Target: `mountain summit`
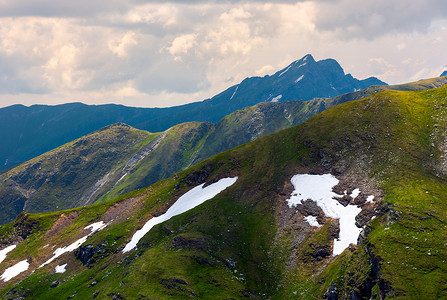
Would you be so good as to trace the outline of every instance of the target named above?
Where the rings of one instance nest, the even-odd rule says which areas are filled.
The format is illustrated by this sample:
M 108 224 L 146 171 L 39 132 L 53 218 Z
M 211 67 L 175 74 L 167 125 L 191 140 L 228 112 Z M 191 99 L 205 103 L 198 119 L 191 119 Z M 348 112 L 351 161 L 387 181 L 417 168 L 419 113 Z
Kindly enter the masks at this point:
M 372 77 L 362 80 L 355 79 L 351 74 L 345 74 L 343 69 L 336 60 L 330 59 L 315 61 L 312 55 L 308 54 L 299 60 L 295 61 L 285 68 L 269 76 L 247 78 L 237 85 L 233 86 L 209 100 L 215 103 L 224 102 L 232 106 L 234 102 L 238 105 L 253 105 L 260 102 L 272 102 L 302 100 L 309 100 L 315 98 L 328 98 L 366 88 L 372 85 L 386 85 L 386 83 L 374 77 Z
M 386 83 L 374 78 L 370 78 L 363 80 L 358 80 L 345 73 L 338 63 L 333 58 L 316 62 L 311 55 L 306 55 L 301 59 L 270 76 L 247 78 L 240 83 L 207 100 L 168 108 L 143 108 L 127 107 L 119 105 L 86 105 L 79 103 L 72 103 L 54 106 L 40 105 L 35 105 L 28 107 L 16 105 L 0 109 L 0 171 L 9 169 L 23 162 L 80 137 L 91 133 L 105 126 L 120 122 L 128 124 L 136 128 L 153 132 L 159 132 L 181 123 L 193 121 L 205 121 L 215 123 L 225 116 L 245 107 L 252 106 L 262 102 L 274 102 L 294 100 L 309 100 L 313 98 L 327 98 L 375 85 L 382 85 Z

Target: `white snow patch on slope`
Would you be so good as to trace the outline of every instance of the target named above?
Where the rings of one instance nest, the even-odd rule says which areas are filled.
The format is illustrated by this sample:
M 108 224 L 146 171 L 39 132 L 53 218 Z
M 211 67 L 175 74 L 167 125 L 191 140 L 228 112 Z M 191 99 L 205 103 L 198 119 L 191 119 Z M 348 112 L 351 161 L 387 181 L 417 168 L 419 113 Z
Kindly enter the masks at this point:
M 231 101 L 235 95 L 237 91 L 239 86 L 237 86 L 234 92 L 230 98 Z
M 9 280 L 23 272 L 27 270 L 29 266 L 29 264 L 26 259 L 6 269 L 0 278 L 5 282 L 9 281 Z
M 11 245 L 1 250 L 0 251 L 0 263 L 4 260 L 9 252 L 13 250 L 16 246 L 17 245 Z
M 273 102 L 278 102 L 282 97 L 282 95 L 279 95 L 275 97 L 270 101 Z
M 98 221 L 100 222 L 93 223 L 85 227 L 84 229 L 89 229 L 89 228 L 91 229 L 91 233 L 93 233 L 102 229 L 108 225 L 103 223 L 105 222 L 101 221 Z
M 360 190 L 361 189 L 357 188 L 353 190 L 351 194 L 352 199 L 355 200 L 355 198 L 360 194 Z
M 288 70 L 297 62 L 293 63 L 286 68 L 282 73 L 280 73 L 278 77 L 280 77 L 288 71 Z
M 362 230 L 355 225 L 355 217 L 362 209 L 353 205 L 349 205 L 345 207 L 332 198 L 341 196 L 331 191 L 332 189 L 340 181 L 331 174 L 317 175 L 299 174 L 292 177 L 291 182 L 295 189 L 292 193 L 291 197 L 287 200 L 289 207 L 295 206 L 302 203 L 305 200 L 310 199 L 316 202 L 318 206 L 322 209 L 326 216 L 337 219 L 339 219 L 340 227 L 339 239 L 334 239 L 333 255 L 339 255 L 352 243 L 356 244 L 358 236 L 361 231 Z
M 367 198 L 366 203 L 373 203 L 374 195 L 369 195 Z
M 152 227 L 169 219 L 175 216 L 185 212 L 193 208 L 214 197 L 219 193 L 235 183 L 238 177 L 232 178 L 224 178 L 215 183 L 211 184 L 204 188 L 204 183 L 192 189 L 183 195 L 163 214 L 157 217 L 152 218 L 139 230 L 135 233 L 130 241 L 123 250 L 123 253 L 130 251 L 136 247 L 140 239 L 149 232 Z
M 107 226 L 103 221 L 99 222 L 93 223 L 85 227 L 84 230 L 86 229 L 90 229 L 91 231 L 90 233 L 83 237 L 66 247 L 59 248 L 55 250 L 52 257 L 44 263 L 38 267 L 40 268 L 50 263 L 54 260 L 60 256 L 65 253 L 74 251 L 78 248 L 86 241 L 89 236 Z
M 319 224 L 315 216 L 312 216 L 310 215 L 303 218 L 308 222 L 310 226 L 320 227 L 323 226 Z
M 55 268 L 55 273 L 65 273 L 67 264 L 62 264 L 64 265 L 57 265 Z
M 297 83 L 303 79 L 304 78 L 304 74 L 302 75 L 297 79 L 296 78 L 295 83 Z

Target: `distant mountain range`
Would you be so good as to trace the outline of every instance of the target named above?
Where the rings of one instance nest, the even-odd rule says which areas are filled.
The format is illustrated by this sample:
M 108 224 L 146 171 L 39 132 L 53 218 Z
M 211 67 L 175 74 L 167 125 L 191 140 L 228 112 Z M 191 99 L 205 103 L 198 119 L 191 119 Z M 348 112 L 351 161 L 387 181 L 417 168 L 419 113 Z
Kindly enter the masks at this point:
M 302 123 L 322 111 L 342 103 L 366 97 L 384 90 L 416 91 L 434 88 L 447 83 L 447 76 L 407 84 L 391 86 L 374 86 L 363 90 L 345 94 L 332 98 L 318 98 L 306 101 L 264 102 L 237 111 L 223 118 L 215 124 L 208 122 L 188 122 L 176 125 L 161 133 L 151 133 L 120 123 L 113 124 L 61 146 L 26 162 L 0 175 L 0 225 L 12 221 L 22 211 L 37 213 L 73 208 L 107 200 L 150 185 L 216 154 L 254 140 L 264 135 Z
M 349 74 L 345 74 L 340 65 L 334 59 L 328 59 L 316 62 L 311 55 L 306 55 L 301 59 L 270 76 L 247 78 L 240 83 L 207 100 L 169 108 L 137 108 L 118 105 L 86 105 L 79 103 L 73 103 L 54 106 L 38 105 L 27 107 L 20 105 L 16 105 L 0 109 L 0 171 L 8 169 L 43 153 L 108 125 L 119 122 L 123 122 L 136 128 L 153 132 L 161 132 L 177 124 L 193 121 L 208 122 L 215 123 L 225 116 L 239 109 L 262 102 L 276 102 L 296 100 L 309 100 L 315 98 L 327 98 L 365 88 L 372 85 L 384 85 L 385 83 L 373 77 L 363 80 L 357 80 Z
M 440 76 L 442 77 L 443 76 L 447 76 L 447 70 L 443 72 Z

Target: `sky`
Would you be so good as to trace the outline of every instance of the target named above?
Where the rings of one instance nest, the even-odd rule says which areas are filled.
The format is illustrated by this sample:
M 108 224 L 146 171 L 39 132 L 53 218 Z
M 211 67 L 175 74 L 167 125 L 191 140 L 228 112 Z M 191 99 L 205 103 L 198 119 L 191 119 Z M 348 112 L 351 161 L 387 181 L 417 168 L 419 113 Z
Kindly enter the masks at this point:
M 207 99 L 248 77 L 272 74 L 307 54 L 312 54 L 316 60 L 335 58 L 346 72 L 359 79 L 375 76 L 391 85 L 439 76 L 447 67 L 447 6 L 444 0 L 379 0 L 247 1 L 214 1 L 76 0 L 0 0 L 0 107 L 16 104 L 58 104 L 72 102 L 91 104 L 113 103 L 141 107 L 166 107 Z

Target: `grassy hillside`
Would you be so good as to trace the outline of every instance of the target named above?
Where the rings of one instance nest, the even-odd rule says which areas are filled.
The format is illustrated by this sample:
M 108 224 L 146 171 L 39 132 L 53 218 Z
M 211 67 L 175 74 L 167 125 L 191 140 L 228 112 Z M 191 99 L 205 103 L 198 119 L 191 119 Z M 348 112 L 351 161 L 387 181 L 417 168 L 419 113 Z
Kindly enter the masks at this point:
M 447 105 L 447 87 L 427 91 L 411 92 L 383 91 L 368 97 L 336 106 L 317 115 L 301 125 L 259 138 L 252 142 L 215 156 L 156 184 L 105 203 L 57 213 L 34 215 L 23 214 L 13 222 L 0 227 L 0 239 L 4 245 L 19 244 L 0 265 L 1 271 L 23 259 L 30 261 L 30 269 L 6 283 L 1 283 L 1 297 L 6 299 L 24 296 L 28 299 L 74 298 L 123 299 L 179 299 L 191 297 L 221 299 L 235 298 L 310 299 L 336 296 L 340 299 L 379 299 L 386 296 L 401 299 L 439 299 L 447 297 L 446 235 L 447 203 L 445 141 Z M 363 194 L 355 204 L 363 208 L 356 221 L 364 228 L 358 245 L 352 245 L 336 257 L 331 257 L 332 242 L 338 233 L 338 220 L 324 217 L 310 201 L 290 209 L 286 201 L 293 189 L 290 182 L 292 175 L 300 173 L 322 174 L 331 173 L 341 181 L 334 189 L 341 191 L 360 188 Z M 153 216 L 159 216 L 180 196 L 193 187 L 229 176 L 239 176 L 237 182 L 214 198 L 191 210 L 155 227 L 139 242 L 137 250 L 126 254 L 120 251 L 135 231 Z M 65 254 L 50 264 L 31 273 L 38 266 L 52 255 L 52 247 L 68 245 L 81 236 L 84 226 L 99 221 L 109 224 L 106 228 L 91 236 L 77 252 Z M 303 218 L 311 211 L 315 212 L 322 227 L 309 226 Z M 55 265 L 67 263 L 67 273 L 54 273 Z M 366 195 L 375 195 L 374 204 L 365 202 Z
M 150 143 L 157 135 L 135 129 L 127 125 L 118 123 L 110 126 L 60 147 L 33 159 L 5 173 L 0 175 L 0 202 L 1 208 L 0 219 L 2 223 L 11 222 L 21 211 L 34 212 L 40 212 L 53 211 L 91 204 L 104 189 L 110 189 L 113 181 L 119 179 L 119 173 L 128 160 Z
M 216 124 L 204 122 L 193 122 L 177 125 L 163 133 L 152 134 L 127 127 L 128 135 L 109 134 L 108 130 L 99 131 L 76 142 L 65 145 L 0 176 L 3 182 L 0 186 L 1 202 L 5 209 L 0 216 L 0 222 L 5 223 L 12 220 L 20 211 L 36 212 L 53 211 L 59 209 L 65 209 L 114 198 L 127 192 L 150 185 L 209 157 L 218 153 L 251 141 L 261 136 L 302 123 L 314 115 L 332 106 L 386 89 L 397 90 L 416 90 L 433 88 L 444 84 L 447 79 L 440 77 L 397 86 L 376 86 L 360 91 L 329 99 L 315 99 L 308 101 L 297 101 L 273 103 L 263 103 L 237 111 L 225 117 Z M 131 133 L 140 134 L 142 138 L 147 135 L 147 140 L 135 139 Z M 85 153 L 95 153 L 87 157 Z

